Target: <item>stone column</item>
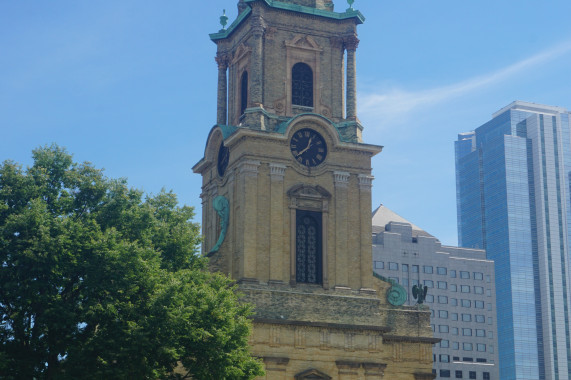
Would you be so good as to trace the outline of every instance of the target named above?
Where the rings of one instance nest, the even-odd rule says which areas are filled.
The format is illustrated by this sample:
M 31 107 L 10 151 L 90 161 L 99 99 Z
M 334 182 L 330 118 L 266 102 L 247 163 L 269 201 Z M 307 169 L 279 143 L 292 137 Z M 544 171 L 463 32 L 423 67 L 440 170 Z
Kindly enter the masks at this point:
M 250 98 L 253 106 L 258 106 L 262 105 L 263 101 L 263 38 L 265 30 L 265 26 L 262 17 L 254 15 L 251 26 L 253 36 L 252 47 L 252 59 L 251 74 L 249 77 L 251 83 L 250 88 Z M 255 8 L 254 13 L 258 10 Z
M 283 259 L 284 255 L 283 246 L 284 248 L 284 227 L 286 214 L 284 216 L 284 178 L 286 169 L 285 165 L 274 163 L 270 163 L 270 179 L 271 181 L 270 188 L 270 270 L 269 277 L 270 281 L 273 280 L 288 282 L 289 265 L 284 268 L 285 263 Z
M 333 173 L 334 177 L 335 195 L 335 249 L 335 284 L 336 288 L 349 287 L 349 273 L 348 242 L 347 237 L 349 233 L 348 218 L 348 186 L 350 174 L 347 172 L 336 172 Z
M 243 263 L 241 263 L 243 276 L 242 281 L 256 281 L 257 277 L 257 212 L 258 206 L 257 202 L 258 192 L 258 169 L 260 165 L 259 161 L 248 160 L 241 163 L 239 167 L 239 171 L 243 181 L 243 186 L 241 190 L 243 192 L 244 200 L 242 204 L 244 217 L 243 222 L 242 236 L 243 242 Z
M 347 51 L 347 92 L 346 94 L 347 110 L 346 114 L 348 119 L 356 119 L 357 115 L 356 79 L 356 50 L 360 41 L 355 34 L 344 39 L 345 47 Z
M 218 81 L 217 104 L 217 124 L 222 125 L 226 125 L 227 123 L 227 71 L 229 63 L 229 58 L 228 54 L 218 52 L 215 58 L 218 65 Z
M 372 260 L 372 249 L 370 236 L 372 236 L 372 230 L 370 209 L 371 203 L 371 195 L 373 176 L 370 175 L 358 174 L 359 187 L 360 231 L 360 253 L 361 251 L 360 263 L 361 291 L 372 291 L 372 281 L 373 277 L 372 272 L 373 265 Z

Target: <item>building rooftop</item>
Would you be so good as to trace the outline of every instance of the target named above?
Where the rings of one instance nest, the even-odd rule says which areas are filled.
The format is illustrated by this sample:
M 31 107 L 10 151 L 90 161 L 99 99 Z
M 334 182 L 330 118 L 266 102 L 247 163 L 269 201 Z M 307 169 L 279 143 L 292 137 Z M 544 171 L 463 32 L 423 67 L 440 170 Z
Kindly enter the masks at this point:
M 435 237 L 424 230 L 388 208 L 382 204 L 373 212 L 372 219 L 372 229 L 373 233 L 377 234 L 382 232 L 386 230 L 386 225 L 392 222 L 408 224 L 412 227 L 412 235 L 416 237 L 420 236 Z

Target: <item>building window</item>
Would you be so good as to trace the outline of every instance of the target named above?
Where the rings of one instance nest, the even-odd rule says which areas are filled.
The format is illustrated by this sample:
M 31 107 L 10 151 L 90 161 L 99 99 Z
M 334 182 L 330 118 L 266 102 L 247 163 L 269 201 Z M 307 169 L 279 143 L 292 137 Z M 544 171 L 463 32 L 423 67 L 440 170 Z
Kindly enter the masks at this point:
M 461 292 L 464 293 L 470 293 L 470 286 L 466 285 L 461 285 Z
M 447 273 L 447 268 L 443 267 L 437 267 L 437 274 L 442 275 L 446 275 Z
M 474 280 L 483 280 L 483 273 L 479 272 L 473 272 L 473 276 Z
M 449 355 L 446 355 L 442 354 L 440 355 L 439 356 L 440 362 L 444 363 L 448 363 L 450 362 L 450 358 Z
M 474 304 L 475 308 L 484 309 L 484 303 L 485 302 L 481 301 L 476 300 L 475 302 L 474 300 Z
M 292 69 L 292 104 L 307 107 L 313 107 L 313 72 L 309 65 L 299 62 L 294 65 Z
M 432 274 L 433 272 L 433 267 L 431 266 L 423 266 L 423 272 L 428 274 Z
M 432 280 L 424 280 L 424 285 L 428 287 L 428 288 L 432 288 L 434 287 L 433 282 Z
M 240 104 L 240 115 L 244 114 L 245 111 L 248 105 L 248 72 L 244 71 L 241 78 L 241 83 Z
M 446 296 L 438 296 L 438 303 L 445 304 L 449 303 L 448 302 L 448 297 Z
M 486 345 L 484 344 L 477 344 L 477 351 L 481 352 L 485 352 L 486 350 Z
M 485 321 L 485 316 L 483 315 L 475 315 L 475 321 L 478 323 L 484 323 Z
M 297 210 L 296 215 L 296 281 L 300 283 L 322 284 L 322 259 L 321 234 L 322 230 L 321 225 L 322 217 L 320 212 Z
M 458 302 L 456 298 L 450 298 L 450 304 L 453 306 L 457 306 Z
M 447 289 L 447 282 L 445 281 L 437 281 L 437 285 L 438 289 Z
M 466 351 L 471 351 L 473 350 L 473 346 L 472 343 L 464 342 L 463 345 L 463 350 Z
M 451 313 L 451 319 L 457 321 L 458 319 L 458 313 Z
M 452 335 L 458 335 L 458 328 L 454 327 L 451 330 Z M 456 321 L 457 319 L 457 313 L 456 315 Z
M 477 357 L 476 362 L 481 363 L 487 363 L 487 359 L 483 358 L 478 358 Z
M 447 325 L 439 325 L 439 332 L 442 333 L 448 333 L 449 331 L 449 326 Z
M 454 350 L 459 350 L 459 342 L 453 342 L 452 347 Z
M 384 262 L 380 261 L 375 261 L 374 263 L 375 269 L 384 269 Z
M 492 310 L 492 304 L 491 303 L 487 303 L 487 310 L 490 311 Z
M 426 301 L 429 303 L 433 303 L 434 301 L 434 296 L 432 295 L 427 295 L 426 297 Z
M 450 284 L 449 286 L 449 290 L 452 292 L 457 292 L 457 285 L 455 284 Z
M 450 270 L 449 273 L 451 278 L 456 278 L 456 270 Z
M 447 319 L 448 317 L 448 311 L 444 310 L 439 310 L 438 315 L 439 313 L 439 318 Z
M 462 371 L 460 370 L 456 370 L 455 373 L 455 378 L 459 379 L 463 378 L 462 373 Z
M 471 302 L 470 300 L 462 299 L 461 302 L 461 306 L 464 307 L 468 308 L 471 307 Z
M 399 267 L 398 263 L 393 262 L 389 262 L 389 270 L 391 270 L 398 271 Z
M 491 281 L 491 277 L 490 275 L 486 275 L 485 277 L 485 281 L 486 283 L 490 283 Z
M 448 348 L 449 346 L 449 341 L 447 340 L 441 340 L 440 345 L 441 348 Z
M 478 286 L 474 286 L 474 293 L 477 294 L 483 294 L 484 292 L 484 291 L 483 287 Z
M 412 272 L 415 273 L 419 273 L 419 266 L 417 265 L 412 265 Z
M 441 369 L 440 372 L 440 377 L 443 378 L 450 378 L 450 370 L 445 370 Z
M 486 295 L 487 297 L 491 297 L 491 290 L 489 289 L 486 290 Z
M 460 278 L 465 279 L 470 279 L 470 273 L 466 271 L 460 271 Z
M 469 371 L 469 379 L 477 379 L 476 375 L 476 371 Z
M 461 335 L 466 336 L 472 336 L 472 329 L 468 328 L 463 328 L 462 330 L 463 334 Z
M 488 331 L 487 336 L 489 339 L 493 339 L 493 331 Z
M 476 329 L 476 336 L 479 337 L 485 337 L 485 330 L 481 329 Z
M 473 358 L 469 357 L 463 357 L 463 361 L 466 362 L 473 362 Z
M 408 264 L 402 264 L 402 272 L 408 272 L 409 270 Z
M 472 315 L 470 314 L 462 314 L 462 321 L 467 322 L 471 322 L 472 318 Z
M 490 373 L 488 372 L 483 372 L 483 380 L 490 380 Z

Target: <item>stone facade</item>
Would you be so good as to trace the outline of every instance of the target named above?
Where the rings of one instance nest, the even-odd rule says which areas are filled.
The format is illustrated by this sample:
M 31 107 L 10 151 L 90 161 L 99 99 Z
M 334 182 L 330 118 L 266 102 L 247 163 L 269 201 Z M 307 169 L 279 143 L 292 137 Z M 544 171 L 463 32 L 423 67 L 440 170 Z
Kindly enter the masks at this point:
M 357 47 L 356 26 L 364 20 L 358 11 L 333 12 L 331 1 L 294 0 L 290 1 L 243 0 L 239 2 L 240 16 L 230 27 L 210 36 L 218 46 L 219 83 L 217 124 L 209 134 L 204 157 L 192 169 L 203 177 L 202 189 L 204 250 L 210 257 L 211 269 L 227 274 L 237 281 L 244 300 L 255 305 L 254 331 L 251 341 L 254 354 L 264 360 L 268 379 L 431 379 L 433 340 L 428 309 L 388 304 L 385 295 L 391 285 L 373 277 L 371 235 L 371 159 L 382 147 L 362 143 L 360 123 L 356 117 L 355 71 L 354 61 L 345 69 L 343 64 L 346 51 L 354 54 Z M 316 281 L 299 280 L 301 248 L 311 246 L 299 236 L 299 217 L 310 213 L 316 217 L 316 263 L 309 264 L 319 275 Z M 308 130 L 321 136 L 327 148 L 325 160 L 317 165 L 300 162 L 300 153 L 292 153 L 292 139 Z M 300 62 L 310 66 L 312 75 L 313 106 L 298 106 L 292 100 L 292 67 Z M 229 223 L 221 225 L 220 211 L 213 208 L 214 200 L 222 196 L 229 202 Z M 217 251 L 212 251 L 223 231 L 224 242 Z M 224 156 L 222 146 L 229 150 L 228 157 Z

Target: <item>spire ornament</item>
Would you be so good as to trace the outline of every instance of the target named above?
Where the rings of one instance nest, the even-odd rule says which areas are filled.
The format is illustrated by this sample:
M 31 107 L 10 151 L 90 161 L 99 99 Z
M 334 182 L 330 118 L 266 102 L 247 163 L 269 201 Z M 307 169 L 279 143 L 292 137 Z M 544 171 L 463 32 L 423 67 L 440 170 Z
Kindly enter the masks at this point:
M 223 9 L 223 14 L 224 15 L 220 16 L 220 23 L 222 27 L 221 31 L 225 31 L 226 30 L 226 26 L 228 21 L 228 17 L 225 14 L 225 9 Z
M 349 8 L 346 10 L 353 10 L 353 6 L 354 0 L 347 0 L 348 5 L 349 3 Z

